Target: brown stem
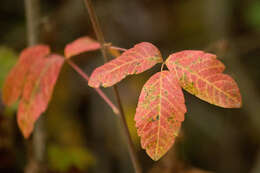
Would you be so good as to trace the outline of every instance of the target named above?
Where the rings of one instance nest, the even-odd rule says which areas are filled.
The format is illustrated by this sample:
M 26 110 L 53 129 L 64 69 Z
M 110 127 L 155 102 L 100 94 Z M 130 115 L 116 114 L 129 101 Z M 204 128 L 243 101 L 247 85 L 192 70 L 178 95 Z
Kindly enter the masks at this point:
M 92 2 L 91 0 L 83 0 L 88 11 L 91 22 L 96 35 L 99 43 L 101 44 L 101 51 L 105 62 L 106 62 L 108 61 L 108 57 L 106 51 L 106 46 L 105 46 L 106 44 L 104 38 L 103 33 L 100 26 L 99 22 L 93 7 Z
M 161 66 L 161 70 L 162 72 L 165 64 L 165 63 L 164 61 Z
M 117 103 L 119 108 L 121 120 L 121 122 L 123 126 L 125 135 L 127 136 L 128 151 L 129 151 L 131 159 L 132 162 L 136 173 L 140 173 L 142 172 L 136 152 L 134 146 L 133 142 L 131 138 L 130 134 L 125 117 L 125 115 L 122 104 L 120 96 L 116 84 L 113 88 L 114 94 L 116 98 Z M 106 49 L 106 45 L 105 41 L 100 25 L 94 9 L 91 0 L 83 0 L 88 11 L 92 24 L 94 30 L 98 40 L 101 45 L 101 51 L 105 62 L 109 61 L 108 60 L 107 52 Z
M 43 119 L 40 118 L 36 123 L 32 141 L 28 141 L 27 149 L 28 155 L 28 161 L 29 161 L 25 169 L 25 172 L 28 173 L 44 172 L 43 166 L 41 166 L 44 161 L 45 145 L 46 144 L 45 139 L 44 123 Z M 31 46 L 39 43 L 40 37 L 40 31 L 39 27 L 40 21 L 40 1 L 38 0 L 24 0 L 26 17 L 27 27 L 27 41 L 28 46 Z
M 37 44 L 39 41 L 39 27 L 40 19 L 39 21 L 40 15 L 40 4 L 39 0 L 25 0 L 25 11 L 26 15 L 27 29 L 27 40 L 28 46 L 31 46 Z
M 117 102 L 119 106 L 121 123 L 122 123 L 125 135 L 126 135 L 127 139 L 128 148 L 131 159 L 132 162 L 136 173 L 142 173 L 142 170 L 138 159 L 134 145 L 130 134 L 126 120 L 124 111 L 122 105 L 121 99 L 118 91 L 117 86 L 114 86 L 113 88 Z
M 112 102 L 103 92 L 100 88 L 94 88 L 96 91 L 111 108 L 116 115 L 119 115 L 119 111 L 118 109 Z M 72 61 L 68 59 L 67 58 L 67 63 L 81 76 L 85 79 L 88 84 L 89 76 L 85 73 Z

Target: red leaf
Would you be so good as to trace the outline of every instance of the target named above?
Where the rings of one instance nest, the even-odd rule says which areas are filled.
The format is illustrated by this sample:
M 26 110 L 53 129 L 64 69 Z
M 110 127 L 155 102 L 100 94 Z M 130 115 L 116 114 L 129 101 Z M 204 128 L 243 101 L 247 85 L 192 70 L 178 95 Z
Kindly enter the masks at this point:
M 18 110 L 18 119 L 17 117 L 19 127 L 23 133 L 24 137 L 27 138 L 29 137 L 34 127 L 35 122 L 39 117 L 46 109 L 51 98 L 53 90 L 61 68 L 64 62 L 64 58 L 58 55 L 51 55 L 46 58 L 40 59 L 31 66 L 24 88 Z
M 91 38 L 86 36 L 87 37 L 82 37 L 78 39 L 67 45 L 66 44 L 65 51 L 65 57 L 68 58 L 72 57 L 73 56 L 78 55 L 84 52 L 92 51 L 100 49 L 100 44 L 96 41 L 92 39 Z
M 6 79 L 6 80 L 3 87 L 3 102 L 7 105 L 11 106 L 10 105 L 17 101 L 22 92 L 23 87 L 26 80 L 27 75 L 31 65 L 36 61 L 46 56 L 50 53 L 50 50 L 48 46 L 42 45 L 38 45 L 25 49 L 20 55 L 20 57 L 17 63 L 10 72 Z
M 153 45 L 150 43 L 144 42 L 136 45 L 132 48 L 124 52 L 122 55 L 115 59 L 95 69 L 90 78 L 89 82 L 89 86 L 97 88 L 101 85 L 105 87 L 108 87 L 113 85 L 125 78 L 128 75 L 134 74 L 138 74 L 145 71 L 149 69 L 156 64 L 163 61 L 159 50 Z
M 142 148 L 146 149 L 147 154 L 154 160 L 160 159 L 171 147 L 174 143 L 176 136 L 177 136 L 181 126 L 181 122 L 184 120 L 184 116 L 186 109 L 183 93 L 175 77 L 171 72 L 167 71 L 163 71 L 157 73 L 150 78 L 146 83 L 142 89 L 135 115 L 136 126 L 138 130 L 138 135 L 141 136 L 141 142 Z
M 181 86 L 190 93 L 194 95 L 203 100 L 215 105 L 226 108 L 237 108 L 241 107 L 241 96 L 238 87 L 236 83 L 231 77 L 227 75 L 222 73 L 225 67 L 219 60 L 217 60 L 215 55 L 203 52 L 204 51 L 191 51 L 187 50 L 172 54 L 167 60 L 166 64 L 169 69 L 175 73 L 179 80 Z

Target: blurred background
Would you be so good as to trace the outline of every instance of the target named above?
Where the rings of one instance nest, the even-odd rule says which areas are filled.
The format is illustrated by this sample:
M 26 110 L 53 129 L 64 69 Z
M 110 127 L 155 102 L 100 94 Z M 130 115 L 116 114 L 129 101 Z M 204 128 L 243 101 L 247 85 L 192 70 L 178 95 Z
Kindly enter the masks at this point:
M 201 49 L 216 54 L 227 67 L 226 73 L 230 74 L 238 83 L 243 99 L 243 109 L 225 109 L 216 107 L 198 99 L 184 91 L 188 111 L 185 120 L 182 125 L 181 133 L 176 142 L 167 155 L 157 162 L 152 161 L 140 147 L 140 140 L 136 133 L 134 118 L 135 110 L 140 92 L 143 85 L 151 75 L 160 69 L 160 65 L 139 75 L 128 77 L 118 85 L 122 99 L 132 137 L 145 173 L 260 173 L 260 39 L 260 0 L 127 0 L 93 0 L 106 40 L 114 45 L 125 48 L 129 48 L 140 42 L 147 41 L 156 45 L 161 51 L 165 60 L 170 53 L 187 49 Z M 65 65 L 62 70 L 54 92 L 53 98 L 49 105 L 48 110 L 42 116 L 46 138 L 44 144 L 46 148 L 44 166 L 46 171 L 52 173 L 60 172 L 71 173 L 130 173 L 134 172 L 127 149 L 124 135 L 118 119 L 104 102 L 69 65 Z M 41 42 L 50 45 L 54 52 L 62 54 L 65 45 L 79 37 L 87 35 L 96 38 L 82 0 L 41 0 Z M 0 88 L 9 71 L 16 62 L 20 51 L 27 46 L 26 24 L 24 2 L 20 0 L 0 0 Z M 16 119 L 16 112 L 17 106 L 10 108 L 5 107 L 0 99 L 0 173 L 24 172 L 29 162 L 27 145 L 28 141 L 24 140 L 17 126 Z M 92 70 L 103 63 L 101 53 L 97 51 L 80 55 L 73 59 L 86 73 L 91 74 Z M 102 90 L 115 102 L 110 88 Z

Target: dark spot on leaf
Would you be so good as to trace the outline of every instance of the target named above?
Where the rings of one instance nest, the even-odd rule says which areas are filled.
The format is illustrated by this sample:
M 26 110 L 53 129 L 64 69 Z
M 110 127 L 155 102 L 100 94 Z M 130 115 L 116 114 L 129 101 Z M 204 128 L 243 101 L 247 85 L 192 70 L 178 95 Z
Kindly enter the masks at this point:
M 160 57 L 154 56 L 156 57 L 150 57 L 149 60 L 152 61 L 156 61 L 160 60 Z
M 168 119 L 168 122 L 173 122 L 174 120 L 174 118 L 172 117 L 168 117 L 167 121 Z
M 152 117 L 150 118 L 149 119 L 150 122 L 154 122 L 155 121 Z

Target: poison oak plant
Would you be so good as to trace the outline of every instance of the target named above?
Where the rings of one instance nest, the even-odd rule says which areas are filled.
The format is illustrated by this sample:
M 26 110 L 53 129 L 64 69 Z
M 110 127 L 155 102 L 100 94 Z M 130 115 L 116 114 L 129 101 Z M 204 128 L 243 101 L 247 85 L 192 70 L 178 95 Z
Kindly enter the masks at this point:
M 96 41 L 88 37 L 82 37 L 67 45 L 64 51 L 64 55 L 52 54 L 48 45 L 36 45 L 38 43 L 39 29 L 38 7 L 40 7 L 39 1 L 29 0 L 25 0 L 26 10 L 29 45 L 35 45 L 25 49 L 21 53 L 17 63 L 10 72 L 6 79 L 3 89 L 3 102 L 9 106 L 19 100 L 17 116 L 17 123 L 24 137 L 29 138 L 34 129 L 35 123 L 41 114 L 46 110 L 51 97 L 62 66 L 67 63 L 80 75 L 87 81 L 89 86 L 93 87 L 96 91 L 119 117 L 122 124 L 124 134 L 127 140 L 129 154 L 136 173 L 143 173 L 135 151 L 126 122 L 125 115 L 122 105 L 119 93 L 115 85 L 127 76 L 141 73 L 153 67 L 155 64 L 162 63 L 161 70 L 152 76 L 144 85 L 140 95 L 135 115 L 136 127 L 141 140 L 142 147 L 153 160 L 158 160 L 171 148 L 178 134 L 186 112 L 186 108 L 182 88 L 201 99 L 217 106 L 228 108 L 236 108 L 241 107 L 241 97 L 236 83 L 231 77 L 223 73 L 225 66 L 217 59 L 215 55 L 201 51 L 188 50 L 175 53 L 169 56 L 165 62 L 164 62 L 160 52 L 157 47 L 150 43 L 145 42 L 137 44 L 132 48 L 128 49 L 119 48 L 106 43 L 94 9 L 91 0 L 83 0 L 87 10 L 98 41 Z M 73 62 L 71 58 L 83 52 L 93 51 L 101 49 L 105 64 L 95 69 L 90 77 L 86 74 Z M 118 107 L 115 106 L 105 94 L 101 91 L 100 86 L 107 87 L 113 86 L 114 93 Z M 107 55 L 108 52 L 117 58 L 108 62 Z M 44 150 L 38 148 L 39 152 L 44 152 Z
M 160 51 L 150 43 L 144 42 L 135 45 L 134 47 L 126 51 L 119 57 L 95 69 L 90 78 L 88 85 L 95 88 L 100 86 L 107 87 L 114 85 L 129 75 L 141 73 L 149 69 L 158 63 L 162 63 L 161 71 L 153 75 L 144 85 L 140 95 L 135 115 L 136 127 L 141 140 L 142 148 L 146 149 L 147 154 L 154 160 L 158 160 L 170 149 L 178 135 L 186 110 L 184 97 L 181 88 L 209 103 L 225 108 L 237 108 L 241 107 L 241 96 L 237 85 L 233 79 L 228 75 L 223 73 L 225 66 L 217 59 L 215 55 L 201 51 L 195 50 L 187 50 L 175 53 L 170 55 L 164 63 Z M 164 71 L 164 65 L 169 69 Z
M 178 134 L 186 112 L 185 100 L 183 95 L 182 88 L 197 97 L 211 104 L 225 108 L 237 108 L 241 107 L 241 96 L 237 85 L 233 79 L 228 75 L 223 73 L 225 66 L 212 54 L 196 50 L 186 50 L 172 54 L 164 61 L 158 48 L 151 43 L 145 42 L 137 44 L 132 48 L 126 49 L 115 47 L 108 45 L 110 52 L 114 55 L 119 55 L 116 58 L 95 69 L 89 78 L 78 66 L 71 61 L 72 57 L 84 52 L 92 51 L 100 49 L 101 45 L 96 41 L 88 37 L 82 37 L 67 45 L 65 49 L 65 55 L 63 56 L 51 53 L 48 45 L 37 45 L 23 50 L 17 63 L 13 68 L 7 77 L 3 89 L 3 100 L 6 105 L 10 105 L 20 99 L 17 116 L 18 125 L 25 138 L 29 137 L 33 130 L 35 122 L 46 109 L 51 97 L 57 79 L 64 62 L 68 62 L 78 73 L 88 81 L 88 85 L 94 88 L 113 110 L 118 115 L 118 110 L 99 88 L 100 86 L 107 87 L 113 86 L 129 75 L 139 74 L 153 67 L 155 64 L 162 63 L 160 71 L 150 77 L 143 87 L 140 95 L 135 115 L 136 127 L 141 140 L 142 147 L 153 160 L 158 160 L 171 148 Z M 124 51 L 120 56 L 119 50 Z

